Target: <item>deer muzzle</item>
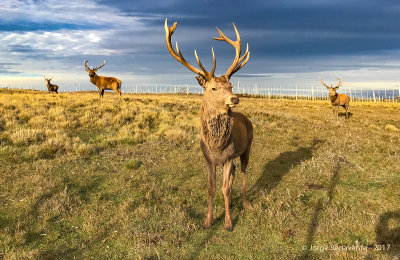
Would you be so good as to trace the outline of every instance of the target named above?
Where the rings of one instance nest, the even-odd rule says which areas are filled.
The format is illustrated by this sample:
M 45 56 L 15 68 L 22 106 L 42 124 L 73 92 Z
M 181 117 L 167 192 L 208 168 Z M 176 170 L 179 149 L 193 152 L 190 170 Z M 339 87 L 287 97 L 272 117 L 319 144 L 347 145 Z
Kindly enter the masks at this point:
M 239 102 L 239 98 L 236 96 L 232 96 L 228 98 L 226 102 L 226 105 L 230 107 L 231 108 L 236 107 L 237 104 L 238 106 Z

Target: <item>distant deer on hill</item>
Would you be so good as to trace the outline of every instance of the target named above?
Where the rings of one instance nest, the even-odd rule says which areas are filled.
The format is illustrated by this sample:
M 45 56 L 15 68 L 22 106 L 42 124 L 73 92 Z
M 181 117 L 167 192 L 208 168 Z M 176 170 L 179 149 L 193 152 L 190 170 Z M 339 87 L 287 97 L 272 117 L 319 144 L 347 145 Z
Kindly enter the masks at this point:
M 216 179 L 216 166 L 223 165 L 223 184 L 222 188 L 225 204 L 225 227 L 228 231 L 232 231 L 232 223 L 230 213 L 231 194 L 233 181 L 235 176 L 235 166 L 232 159 L 240 156 L 241 164 L 241 171 L 243 195 L 243 205 L 245 208 L 248 203 L 246 196 L 246 170 L 249 160 L 250 149 L 253 137 L 253 129 L 252 124 L 246 116 L 240 113 L 230 110 L 239 104 L 239 99 L 232 91 L 232 85 L 229 81 L 231 76 L 240 69 L 248 62 L 250 53 L 247 44 L 247 49 L 243 56 L 241 56 L 241 42 L 240 37 L 235 25 L 233 23 L 237 38 L 236 42 L 226 37 L 217 27 L 220 37 L 214 37 L 215 40 L 224 41 L 228 43 L 234 47 L 236 54 L 233 62 L 225 74 L 219 77 L 214 75 L 216 65 L 216 61 L 213 49 L 212 48 L 213 62 L 213 66 L 210 73 L 203 67 L 195 50 L 195 55 L 200 70 L 189 64 L 184 58 L 177 45 L 175 51 L 171 44 L 171 37 L 177 26 L 177 22 L 174 23 L 172 27 L 168 27 L 166 18 L 165 23 L 166 39 L 168 50 L 175 59 L 197 75 L 196 78 L 199 84 L 203 87 L 204 91 L 203 100 L 200 113 L 201 121 L 201 140 L 200 145 L 205 159 L 208 172 L 208 182 L 209 186 L 208 191 L 208 211 L 204 226 L 206 228 L 210 228 L 213 217 L 213 198 L 215 193 Z
M 105 65 L 105 60 L 104 62 L 101 66 L 97 67 L 89 68 L 87 64 L 87 61 L 84 61 L 84 66 L 87 68 L 85 69 L 89 74 L 91 84 L 92 83 L 98 87 L 99 88 L 99 92 L 100 98 L 102 98 L 104 94 L 104 90 L 113 90 L 121 96 L 122 95 L 121 90 L 121 86 L 122 82 L 118 78 L 112 77 L 99 76 L 96 74 L 97 70 L 101 68 Z
M 333 108 L 333 112 L 337 119 L 338 119 L 339 107 L 342 106 L 346 111 L 346 119 L 348 119 L 348 111 L 350 99 L 350 97 L 345 94 L 338 94 L 336 91 L 342 84 L 341 78 L 339 78 L 339 82 L 337 86 L 335 87 L 329 86 L 322 81 L 320 78 L 320 82 L 329 90 L 329 95 Z
M 60 87 L 56 86 L 58 85 L 52 84 L 50 82 L 53 78 L 55 76 L 53 76 L 50 78 L 46 78 L 45 75 L 43 75 L 44 79 L 45 79 L 47 88 L 50 93 L 52 92 L 56 92 L 58 95 L 58 88 Z

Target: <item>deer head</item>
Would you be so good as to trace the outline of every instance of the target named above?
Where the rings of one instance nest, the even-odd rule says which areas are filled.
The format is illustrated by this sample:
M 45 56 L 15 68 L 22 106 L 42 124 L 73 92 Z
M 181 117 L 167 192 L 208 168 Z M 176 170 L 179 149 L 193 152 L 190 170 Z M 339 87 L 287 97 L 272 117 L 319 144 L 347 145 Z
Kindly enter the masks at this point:
M 89 66 L 88 68 L 87 61 L 88 63 L 87 59 L 85 62 L 84 60 L 84 66 L 86 67 L 85 71 L 87 71 L 90 77 L 93 78 L 96 74 L 97 70 L 101 68 L 105 65 L 105 60 L 103 64 L 98 67 L 93 67 L 92 70 Z
M 54 76 L 53 76 L 50 78 L 46 78 L 45 75 L 43 75 L 44 79 L 45 79 L 46 83 L 50 85 L 50 81 L 52 80 Z
M 324 83 L 320 77 L 320 81 L 329 91 L 329 96 L 333 96 L 337 95 L 336 91 L 342 84 L 341 78 L 337 78 L 339 79 L 339 82 L 336 87 L 332 87 L 332 85 L 330 86 Z
M 220 37 L 213 37 L 213 39 L 227 42 L 235 48 L 236 54 L 233 62 L 224 75 L 218 77 L 214 75 L 216 64 L 215 54 L 212 47 L 213 65 L 211 71 L 209 72 L 204 68 L 199 59 L 195 49 L 195 56 L 200 70 L 196 68 L 187 62 L 180 51 L 177 42 L 176 45 L 176 52 L 171 45 L 171 36 L 175 31 L 177 26 L 177 22 L 174 23 L 172 27 L 168 27 L 167 20 L 166 18 L 165 22 L 166 40 L 168 49 L 172 56 L 183 65 L 196 74 L 197 74 L 196 78 L 198 82 L 204 89 L 204 104 L 221 112 L 226 111 L 235 106 L 239 103 L 239 99 L 232 91 L 232 85 L 229 81 L 231 76 L 243 67 L 248 62 L 250 54 L 248 43 L 246 51 L 242 57 L 241 54 L 241 43 L 240 36 L 234 23 L 233 25 L 236 33 L 237 38 L 236 42 L 226 37 L 217 27 Z

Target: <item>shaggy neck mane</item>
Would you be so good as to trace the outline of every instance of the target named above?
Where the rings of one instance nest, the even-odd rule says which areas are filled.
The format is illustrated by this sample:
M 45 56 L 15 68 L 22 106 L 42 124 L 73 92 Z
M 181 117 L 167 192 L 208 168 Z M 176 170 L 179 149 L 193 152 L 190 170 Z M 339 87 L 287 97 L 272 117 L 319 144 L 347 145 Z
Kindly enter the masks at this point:
M 335 102 L 336 98 L 337 100 L 338 94 L 336 93 L 335 95 L 331 96 L 330 97 L 331 102 Z
M 212 149 L 217 149 L 226 147 L 230 140 L 232 132 L 233 121 L 230 108 L 226 113 L 222 114 L 215 110 L 209 108 L 203 103 L 201 107 L 201 118 L 202 136 L 206 145 Z

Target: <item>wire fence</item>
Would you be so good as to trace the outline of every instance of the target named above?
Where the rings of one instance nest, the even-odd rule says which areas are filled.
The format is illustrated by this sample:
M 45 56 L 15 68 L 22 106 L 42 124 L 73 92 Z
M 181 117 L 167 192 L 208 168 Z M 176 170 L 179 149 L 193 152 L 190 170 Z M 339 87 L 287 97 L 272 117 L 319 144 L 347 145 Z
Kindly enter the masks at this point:
M 321 86 L 297 87 L 277 86 L 272 86 L 257 84 L 244 84 L 237 82 L 233 87 L 233 92 L 240 95 L 274 99 L 309 100 L 329 100 L 328 92 L 326 88 Z M 352 101 L 361 102 L 389 102 L 396 103 L 400 102 L 400 87 L 397 89 L 354 89 L 348 88 L 341 86 L 337 93 L 348 95 Z M 190 84 L 180 85 L 152 84 L 138 84 L 136 85 L 122 86 L 122 93 L 152 94 L 203 94 L 203 88 L 198 85 L 188 85 Z M 93 91 L 99 91 L 96 87 L 90 83 L 83 84 L 79 83 L 71 83 L 67 84 L 59 85 L 59 92 L 70 92 Z M 6 85 L 0 85 L 1 89 L 29 89 L 34 90 L 47 91 L 46 85 L 28 85 L 8 84 Z

